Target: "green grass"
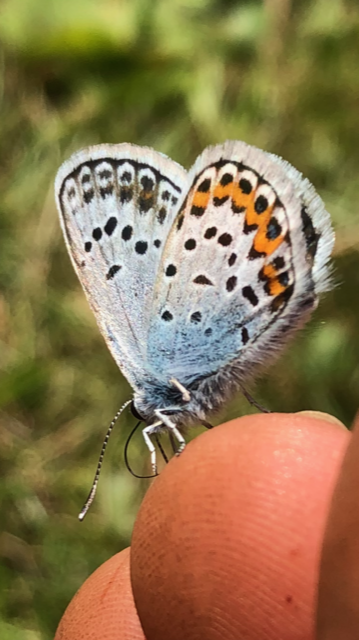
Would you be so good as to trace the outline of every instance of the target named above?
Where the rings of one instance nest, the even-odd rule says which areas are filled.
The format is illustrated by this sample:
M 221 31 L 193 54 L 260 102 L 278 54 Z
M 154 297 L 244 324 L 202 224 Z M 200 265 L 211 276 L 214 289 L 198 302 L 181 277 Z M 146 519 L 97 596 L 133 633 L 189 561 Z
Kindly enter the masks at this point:
M 105 347 L 66 254 L 53 199 L 53 179 L 59 165 L 73 151 L 88 144 L 125 141 L 152 146 L 188 167 L 205 146 L 233 137 L 282 155 L 313 182 L 331 212 L 337 233 L 334 274 L 337 285 L 323 300 L 312 320 L 252 390 L 257 398 L 275 411 L 295 411 L 308 408 L 331 412 L 349 426 L 357 408 L 359 380 L 359 213 L 358 209 L 359 159 L 359 9 L 357 0 L 280 1 L 160 0 L 76 0 L 3 0 L 0 10 L 0 361 L 1 365 L 0 398 L 1 529 L 0 538 L 0 637 L 5 640 L 50 640 L 62 612 L 83 580 L 102 562 L 129 543 L 133 520 L 148 483 L 131 477 L 123 466 L 123 446 L 134 420 L 124 415 L 111 441 L 95 505 L 82 526 L 76 518 L 89 489 L 105 427 L 131 392 Z M 148 458 L 139 434 L 132 444 L 133 465 L 139 472 L 148 470 Z M 220 419 L 229 419 L 252 409 L 238 396 L 223 412 Z

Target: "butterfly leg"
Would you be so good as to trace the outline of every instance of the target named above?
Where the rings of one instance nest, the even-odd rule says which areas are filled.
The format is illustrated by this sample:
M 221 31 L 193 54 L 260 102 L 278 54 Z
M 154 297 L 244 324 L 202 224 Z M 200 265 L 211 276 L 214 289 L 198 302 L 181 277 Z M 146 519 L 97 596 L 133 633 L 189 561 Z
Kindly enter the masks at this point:
M 157 470 L 156 451 L 155 446 L 152 441 L 150 436 L 158 432 L 159 428 L 162 424 L 162 422 L 156 422 L 146 427 L 142 431 L 143 437 L 148 448 L 150 452 L 151 465 L 152 469 L 154 475 L 158 475 Z
M 186 445 L 185 439 L 175 424 L 171 421 L 169 417 L 161 412 L 161 410 L 155 410 L 155 414 L 167 428 L 171 434 L 175 437 L 178 443 L 178 447 L 175 455 L 179 455 L 184 449 Z
M 260 404 L 254 399 L 251 395 L 244 387 L 240 382 L 239 386 L 244 396 L 251 405 L 256 407 L 258 409 L 263 413 L 271 413 L 271 411 Z
M 184 450 L 186 443 L 184 438 L 174 423 L 170 420 L 168 416 L 164 414 L 159 410 L 155 410 L 155 414 L 160 420 L 146 427 L 142 431 L 143 437 L 150 452 L 151 461 L 151 465 L 154 475 L 157 475 L 157 470 L 156 449 L 151 439 L 151 436 L 157 433 L 161 430 L 161 426 L 165 426 L 176 440 L 178 443 L 178 447 L 174 454 L 179 455 Z

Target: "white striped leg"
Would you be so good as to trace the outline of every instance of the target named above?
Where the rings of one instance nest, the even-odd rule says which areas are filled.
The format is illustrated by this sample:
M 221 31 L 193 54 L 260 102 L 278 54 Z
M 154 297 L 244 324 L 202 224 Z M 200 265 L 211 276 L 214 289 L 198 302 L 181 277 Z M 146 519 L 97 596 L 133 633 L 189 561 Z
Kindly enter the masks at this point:
M 179 430 L 174 423 L 170 420 L 169 416 L 166 415 L 159 410 L 155 410 L 155 414 L 173 435 L 178 442 L 178 447 L 175 455 L 179 455 L 184 449 L 186 445 L 185 439 Z
M 150 452 L 151 465 L 153 474 L 157 476 L 157 468 L 156 451 L 155 446 L 152 441 L 150 436 L 158 432 L 159 428 L 162 424 L 161 422 L 157 422 L 153 424 L 146 427 L 142 430 L 143 437 L 148 448 Z
M 155 410 L 155 414 L 160 420 L 146 427 L 142 431 L 143 437 L 150 452 L 151 466 L 154 475 L 157 475 L 157 468 L 156 449 L 151 439 L 151 436 L 161 430 L 161 426 L 165 426 L 178 442 L 178 447 L 175 453 L 178 456 L 184 450 L 186 443 L 184 438 L 174 423 L 170 420 L 168 416 L 163 414 L 160 410 Z

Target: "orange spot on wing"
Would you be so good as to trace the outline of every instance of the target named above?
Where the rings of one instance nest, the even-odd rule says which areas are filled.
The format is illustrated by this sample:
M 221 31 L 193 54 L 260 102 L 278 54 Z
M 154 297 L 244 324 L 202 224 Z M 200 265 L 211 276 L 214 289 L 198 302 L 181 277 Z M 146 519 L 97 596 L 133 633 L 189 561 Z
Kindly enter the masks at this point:
M 277 278 L 272 280 L 269 283 L 269 294 L 273 296 L 276 296 L 285 291 L 286 287 L 279 282 Z
M 192 205 L 197 207 L 206 208 L 208 204 L 210 196 L 210 192 L 206 193 L 204 192 L 196 191 L 193 196 Z
M 273 265 L 269 264 L 263 266 L 262 271 L 263 277 L 266 278 L 271 279 L 277 276 L 277 271 Z
M 274 239 L 268 239 L 266 235 L 268 223 L 270 218 L 270 213 L 269 216 L 266 220 L 265 224 L 261 224 L 255 236 L 253 244 L 254 249 L 260 253 L 263 253 L 268 256 L 272 254 L 282 243 L 284 239 L 283 234 Z M 267 213 L 260 215 L 266 215 Z
M 262 272 L 263 278 L 267 280 L 268 294 L 272 296 L 276 296 L 284 292 L 287 287 L 280 283 L 278 279 L 277 272 L 273 265 L 269 264 L 263 267 Z
M 255 211 L 254 204 L 255 194 L 253 193 L 251 201 L 246 210 L 246 222 L 248 226 L 254 225 L 258 226 L 253 242 L 253 247 L 258 253 L 262 253 L 268 256 L 272 254 L 280 245 L 284 241 L 284 236 L 281 235 L 274 239 L 267 238 L 267 231 L 274 207 L 274 204 L 270 205 L 266 210 L 259 214 Z
M 253 190 L 250 194 L 244 194 L 241 189 L 238 185 L 233 186 L 235 185 L 231 184 L 233 190 L 232 195 L 233 203 L 237 208 L 243 207 L 248 209 L 253 208 L 254 192 Z M 246 218 L 247 220 L 248 212 L 247 210 Z
M 225 197 L 230 196 L 232 195 L 233 187 L 233 182 L 230 183 L 224 186 L 218 183 L 214 191 L 213 196 L 215 198 L 221 199 Z
M 257 236 L 261 229 L 266 228 L 269 221 L 271 215 L 272 207 L 268 208 L 267 210 L 260 214 L 255 211 L 254 204 L 254 197 L 249 207 L 248 207 L 246 215 L 246 221 L 249 226 L 254 224 L 258 225 L 258 231 Z

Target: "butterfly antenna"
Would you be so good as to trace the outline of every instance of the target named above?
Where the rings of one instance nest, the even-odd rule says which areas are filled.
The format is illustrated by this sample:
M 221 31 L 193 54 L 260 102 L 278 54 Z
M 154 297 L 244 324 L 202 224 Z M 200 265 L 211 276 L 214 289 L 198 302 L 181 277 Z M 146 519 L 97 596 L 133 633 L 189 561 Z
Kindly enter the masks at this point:
M 201 423 L 205 428 L 210 429 L 214 428 L 214 426 L 208 422 L 204 420 L 203 419 Z
M 271 413 L 271 411 L 263 406 L 257 402 L 241 384 L 239 384 L 240 389 L 244 396 L 251 405 L 256 407 L 257 409 L 263 413 Z
M 94 499 L 96 492 L 105 452 L 108 442 L 110 436 L 114 426 L 120 416 L 124 410 L 133 400 L 129 400 L 123 404 L 123 405 L 116 414 L 111 422 L 109 426 L 103 442 L 97 466 L 94 478 L 90 492 L 86 501 L 78 517 L 79 521 L 83 521 Z

